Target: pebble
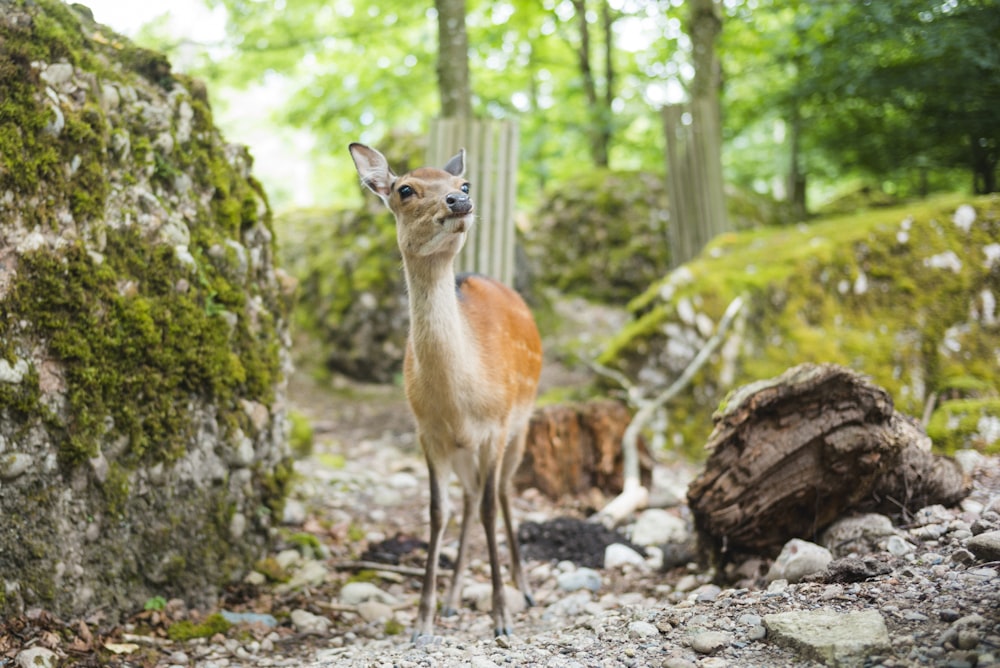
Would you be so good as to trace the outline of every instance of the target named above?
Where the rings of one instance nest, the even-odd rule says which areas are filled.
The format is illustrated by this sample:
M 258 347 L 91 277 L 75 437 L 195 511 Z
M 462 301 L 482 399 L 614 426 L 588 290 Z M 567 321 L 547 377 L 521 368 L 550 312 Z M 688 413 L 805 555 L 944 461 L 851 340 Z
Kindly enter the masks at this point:
M 668 543 L 681 543 L 689 539 L 689 534 L 686 522 L 674 514 L 660 508 L 652 508 L 642 512 L 638 517 L 633 528 L 631 539 L 634 544 L 642 546 L 657 545 Z
M 600 573 L 590 568 L 582 567 L 575 571 L 566 573 L 561 573 L 557 578 L 557 584 L 560 590 L 567 592 L 574 592 L 582 589 L 586 589 L 596 593 L 600 590 L 602 583 L 602 579 Z
M 993 561 L 1000 560 L 1000 530 L 980 533 L 970 538 L 966 541 L 965 546 L 977 559 L 984 561 Z
M 15 656 L 14 665 L 20 668 L 54 668 L 58 657 L 56 653 L 46 648 L 38 647 L 33 647 L 21 651 Z
M 781 578 L 791 583 L 796 583 L 806 576 L 823 571 L 833 559 L 832 553 L 826 548 L 816 544 L 799 539 L 791 539 L 784 546 L 767 574 L 766 579 L 772 582 Z
M 733 637 L 727 633 L 714 631 L 704 631 L 692 635 L 690 639 L 690 647 L 700 654 L 712 654 L 729 645 L 733 642 Z
M 620 568 L 626 566 L 636 566 L 644 569 L 647 566 L 644 557 L 634 550 L 625 545 L 619 543 L 615 543 L 607 546 L 604 558 L 604 568 L 609 570 Z
M 631 636 L 639 638 L 647 638 L 659 636 L 660 632 L 656 626 L 648 622 L 639 620 L 631 622 L 628 626 L 628 631 Z
M 383 591 L 373 584 L 366 582 L 349 582 L 342 587 L 339 596 L 340 602 L 345 605 L 358 605 L 367 601 L 374 600 L 392 606 L 398 603 L 395 597 Z
M 317 615 L 301 609 L 296 609 L 291 612 L 290 619 L 297 632 L 309 635 L 325 635 L 331 625 L 331 621 L 328 618 Z

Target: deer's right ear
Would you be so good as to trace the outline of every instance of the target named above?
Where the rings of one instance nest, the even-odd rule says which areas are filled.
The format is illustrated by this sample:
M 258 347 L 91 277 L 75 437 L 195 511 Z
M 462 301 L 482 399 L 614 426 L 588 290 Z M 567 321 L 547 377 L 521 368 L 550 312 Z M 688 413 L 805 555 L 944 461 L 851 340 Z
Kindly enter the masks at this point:
M 349 149 L 359 175 L 363 184 L 380 197 L 384 203 L 388 204 L 388 199 L 395 176 L 389 167 L 386 158 L 377 150 L 359 143 L 350 143 Z

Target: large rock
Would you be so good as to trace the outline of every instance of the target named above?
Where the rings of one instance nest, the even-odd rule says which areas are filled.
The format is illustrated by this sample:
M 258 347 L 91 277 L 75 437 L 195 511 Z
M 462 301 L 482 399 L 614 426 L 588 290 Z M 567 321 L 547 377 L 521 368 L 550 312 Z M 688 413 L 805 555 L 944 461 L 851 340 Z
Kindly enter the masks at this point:
M 251 160 L 244 148 L 226 143 L 215 128 L 203 85 L 173 73 L 167 60 L 94 23 L 87 9 L 50 0 L 0 2 L 0 400 L 0 614 L 38 606 L 63 615 L 134 610 L 153 595 L 180 596 L 195 604 L 212 597 L 223 583 L 239 577 L 267 545 L 271 515 L 279 510 L 290 470 L 285 433 L 288 299 L 281 273 L 274 266 L 270 208 L 250 172 Z
M 731 388 L 781 374 L 785 369 L 804 362 L 833 362 L 870 375 L 876 384 L 886 389 L 900 411 L 917 418 L 943 397 L 952 415 L 955 399 L 979 400 L 969 418 L 931 419 L 932 433 L 938 446 L 996 448 L 1000 441 L 995 388 L 1000 387 L 998 301 L 1000 286 L 1000 199 L 961 200 L 951 197 L 787 228 L 769 228 L 725 235 L 714 240 L 697 258 L 668 274 L 628 305 L 634 320 L 608 344 L 598 361 L 627 374 L 650 394 L 673 381 L 707 343 L 728 304 L 741 294 L 747 301 L 716 354 L 699 373 L 691 391 L 674 398 L 667 408 L 668 430 L 688 453 L 699 453 L 712 427 L 711 415 Z M 949 442 L 943 436 L 953 426 L 964 429 L 969 421 L 968 437 Z

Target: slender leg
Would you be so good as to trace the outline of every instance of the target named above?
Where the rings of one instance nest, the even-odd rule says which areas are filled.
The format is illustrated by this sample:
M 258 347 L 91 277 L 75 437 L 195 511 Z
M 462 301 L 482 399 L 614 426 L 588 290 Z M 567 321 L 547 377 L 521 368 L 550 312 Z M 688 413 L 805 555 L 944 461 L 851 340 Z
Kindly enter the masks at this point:
M 514 441 L 505 453 L 499 484 L 499 497 L 512 565 L 512 575 L 516 585 L 522 593 L 528 606 L 534 606 L 535 602 L 523 570 L 518 539 L 514 527 L 509 498 L 511 481 L 521 461 L 526 443 L 527 429 L 523 429 L 519 432 Z
M 480 508 L 481 519 L 485 530 L 491 569 L 492 597 L 492 613 L 495 635 L 511 635 L 513 631 L 507 618 L 504 586 L 496 536 L 497 494 L 497 467 L 494 460 L 486 467 L 483 484 L 483 492 Z
M 468 546 L 468 537 L 470 529 L 473 523 L 472 519 L 474 510 L 475 497 L 466 489 L 463 493 L 463 510 L 458 554 L 451 583 L 445 601 L 445 605 L 441 612 L 442 616 L 452 616 L 457 614 L 460 603 L 462 588 L 462 582 L 467 562 Z
M 426 567 L 419 607 L 417 624 L 412 638 L 414 642 L 422 636 L 433 636 L 433 620 L 436 604 L 436 585 L 438 565 L 442 540 L 449 513 L 449 502 L 444 485 L 445 481 L 441 474 L 446 472 L 438 471 L 428 456 L 427 460 L 430 484 L 430 535 Z

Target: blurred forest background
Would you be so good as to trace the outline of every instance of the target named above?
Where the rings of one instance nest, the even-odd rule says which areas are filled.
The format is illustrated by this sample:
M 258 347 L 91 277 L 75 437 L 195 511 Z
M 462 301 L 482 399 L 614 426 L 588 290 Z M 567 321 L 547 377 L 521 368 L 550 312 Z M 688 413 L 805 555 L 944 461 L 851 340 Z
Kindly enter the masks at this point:
M 544 191 L 596 168 L 665 172 L 663 106 L 688 101 L 703 81 L 718 88 L 724 175 L 727 185 L 789 204 L 788 219 L 800 219 L 847 195 L 865 194 L 867 201 L 889 201 L 943 190 L 985 193 L 997 190 L 996 167 L 1000 151 L 1000 0 L 897 0 L 891 3 L 838 0 L 581 0 L 426 2 L 332 0 L 204 0 L 216 15 L 225 13 L 225 36 L 207 43 L 183 38 L 165 15 L 146 25 L 137 37 L 140 43 L 170 53 L 174 66 L 207 80 L 218 121 L 232 138 L 254 147 L 279 136 L 291 156 L 308 159 L 309 169 L 296 171 L 277 156 L 258 157 L 257 171 L 277 211 L 296 205 L 357 205 L 360 192 L 344 147 L 353 140 L 379 145 L 391 131 L 425 134 L 432 117 L 468 113 L 482 118 L 515 119 L 520 123 L 519 203 L 524 210 L 535 208 Z M 448 46 L 467 38 L 468 91 L 439 86 L 439 44 L 445 71 L 465 66 Z

